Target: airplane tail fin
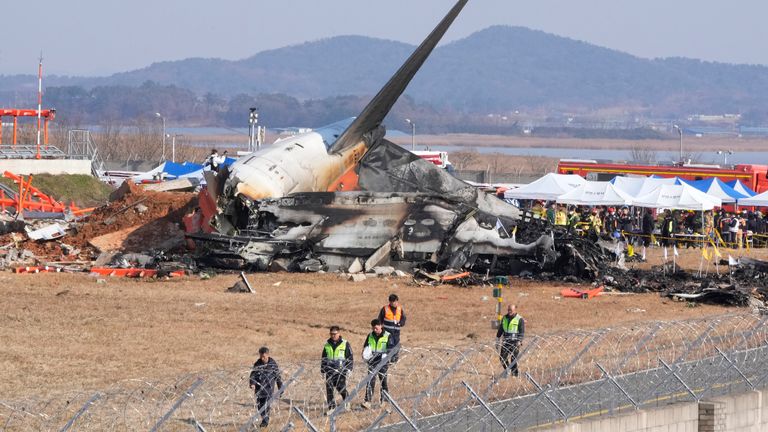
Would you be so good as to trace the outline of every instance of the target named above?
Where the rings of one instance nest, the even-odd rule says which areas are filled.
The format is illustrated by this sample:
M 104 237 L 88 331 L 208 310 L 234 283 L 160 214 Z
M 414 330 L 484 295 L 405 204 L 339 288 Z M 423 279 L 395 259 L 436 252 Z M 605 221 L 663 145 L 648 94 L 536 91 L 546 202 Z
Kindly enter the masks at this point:
M 361 141 L 363 135 L 379 126 L 394 104 L 426 60 L 442 37 L 469 0 L 459 0 L 443 19 L 386 84 L 363 110 L 354 121 L 331 146 L 330 151 L 338 152 Z

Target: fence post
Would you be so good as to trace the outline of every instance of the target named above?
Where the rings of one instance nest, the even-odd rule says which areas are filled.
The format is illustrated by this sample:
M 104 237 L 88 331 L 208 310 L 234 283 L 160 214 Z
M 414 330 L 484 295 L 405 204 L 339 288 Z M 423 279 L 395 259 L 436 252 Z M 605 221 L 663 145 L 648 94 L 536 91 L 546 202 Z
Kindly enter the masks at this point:
M 297 413 L 308 428 L 313 432 L 318 432 L 318 429 L 313 425 L 309 419 L 297 406 L 292 406 L 293 410 Z
M 194 418 L 192 426 L 194 427 L 195 431 L 200 432 L 207 432 L 207 431 L 202 424 L 201 424 L 195 419 Z
M 503 429 L 506 432 L 507 430 L 503 423 L 499 418 L 492 410 L 488 404 L 464 381 L 461 382 L 467 389 L 470 393 L 481 405 L 495 420 Z
M 392 357 L 398 353 L 400 349 L 400 343 L 391 350 L 386 357 L 382 358 L 380 362 L 376 366 L 348 395 L 346 401 L 350 401 L 359 393 L 361 389 L 367 386 L 371 379 L 375 379 L 380 370 L 389 364 Z M 344 408 L 344 403 L 339 405 L 333 410 L 329 416 L 329 427 L 331 432 L 336 432 L 336 417 Z
M 65 432 L 69 430 L 78 418 L 84 414 L 90 407 L 94 402 L 101 398 L 101 394 L 97 392 L 89 398 L 86 402 L 77 412 L 65 425 L 59 432 Z
M 693 391 L 677 373 L 677 372 L 673 370 L 670 366 L 659 357 L 658 359 L 661 365 L 669 371 L 669 373 L 681 383 L 689 394 L 695 399 L 698 403 L 699 399 Z
M 744 380 L 750 387 L 753 390 L 755 390 L 755 386 L 729 357 L 722 351 L 717 347 L 715 347 L 715 348 L 720 355 L 729 363 L 730 367 L 734 368 Z
M 203 383 L 203 378 L 198 378 L 177 400 L 165 415 L 162 416 L 155 425 L 151 428 L 150 432 L 156 432 L 167 420 L 181 405 L 188 398 L 193 396 L 193 391 Z
M 534 385 L 539 391 L 534 397 L 530 398 L 530 401 L 525 405 L 519 409 L 517 414 L 510 422 L 508 426 L 512 427 L 522 415 L 524 413 L 542 396 L 549 390 L 550 385 L 547 386 L 547 388 L 543 388 L 532 378 L 530 374 L 526 372 L 525 375 Z M 565 413 L 555 404 L 550 400 L 550 401 L 558 410 L 563 418 L 565 418 Z
M 391 396 L 387 391 L 382 391 L 382 393 L 386 399 L 393 407 L 398 413 L 411 427 L 414 431 L 419 432 L 419 430 L 415 423 L 409 418 L 397 403 Z

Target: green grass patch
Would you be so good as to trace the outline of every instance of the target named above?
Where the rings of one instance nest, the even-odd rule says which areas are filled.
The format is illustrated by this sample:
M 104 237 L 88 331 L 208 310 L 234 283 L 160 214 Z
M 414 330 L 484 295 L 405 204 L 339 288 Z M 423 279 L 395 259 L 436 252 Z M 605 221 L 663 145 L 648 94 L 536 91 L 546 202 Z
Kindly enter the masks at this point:
M 64 175 L 39 174 L 33 176 L 32 182 L 32 186 L 38 189 L 58 201 L 69 204 L 72 200 L 78 207 L 90 207 L 97 206 L 107 203 L 109 194 L 113 189 L 96 178 L 89 175 Z M 19 186 L 10 179 L 3 177 L 0 180 L 1 183 L 17 191 Z M 25 179 L 29 177 L 24 176 Z

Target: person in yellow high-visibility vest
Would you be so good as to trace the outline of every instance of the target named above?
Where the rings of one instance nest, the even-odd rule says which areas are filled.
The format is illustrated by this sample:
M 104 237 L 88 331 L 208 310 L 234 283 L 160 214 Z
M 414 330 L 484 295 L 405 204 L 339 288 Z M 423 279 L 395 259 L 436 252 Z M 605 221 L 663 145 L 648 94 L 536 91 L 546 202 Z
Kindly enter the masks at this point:
M 387 375 L 389 358 L 387 358 L 390 352 L 394 347 L 389 333 L 383 329 L 382 324 L 377 318 L 371 321 L 372 332 L 367 335 L 363 348 L 363 358 L 368 362 L 368 370 L 369 376 L 378 367 L 383 364 L 378 371 L 370 380 L 366 388 L 365 399 L 361 406 L 366 409 L 371 408 L 371 402 L 375 388 L 375 384 L 377 376 L 381 383 L 381 401 L 384 401 L 383 391 L 388 391 Z
M 330 327 L 330 336 L 324 345 L 321 357 L 321 372 L 325 378 L 325 383 L 328 409 L 329 413 L 335 409 L 336 405 L 334 397 L 334 389 L 337 390 L 346 404 L 348 394 L 346 388 L 346 377 L 353 368 L 353 353 L 350 344 L 340 336 L 340 328 L 334 325 Z
M 555 214 L 555 225 L 564 227 L 567 225 L 568 219 L 567 214 L 564 207 L 560 206 L 557 210 Z
M 505 372 L 508 370 L 513 376 L 518 376 L 519 370 L 518 359 L 520 347 L 522 346 L 525 330 L 525 321 L 520 315 L 516 313 L 516 305 L 508 305 L 507 314 L 503 316 L 500 324 L 498 328 L 496 336 L 500 346 L 500 359 Z

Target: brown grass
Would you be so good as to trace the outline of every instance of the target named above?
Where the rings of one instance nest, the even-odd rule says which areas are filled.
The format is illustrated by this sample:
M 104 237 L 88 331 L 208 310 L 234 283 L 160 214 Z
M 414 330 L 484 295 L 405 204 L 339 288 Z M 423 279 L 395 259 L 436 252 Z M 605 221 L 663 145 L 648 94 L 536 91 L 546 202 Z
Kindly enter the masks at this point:
M 6 398 L 47 395 L 56 392 L 104 388 L 120 380 L 141 377 L 162 379 L 196 371 L 250 367 L 259 346 L 268 345 L 280 361 L 311 361 L 318 358 L 329 324 L 339 324 L 357 352 L 372 320 L 390 292 L 400 293 L 409 319 L 403 334 L 403 342 L 412 347 L 445 344 L 459 348 L 477 342 L 493 342 L 494 332 L 489 326 L 496 306 L 490 288 L 418 287 L 408 279 L 375 279 L 360 283 L 345 282 L 336 275 L 298 274 L 259 274 L 249 276 L 257 294 L 228 294 L 223 291 L 235 282 L 236 275 L 222 275 L 206 281 L 194 277 L 170 281 L 140 281 L 108 278 L 105 283 L 98 283 L 96 278 L 80 275 L 53 274 L 25 275 L 6 274 L 0 277 L 4 308 L 0 316 L 3 346 L 0 356 L 0 393 Z M 583 328 L 596 328 L 625 323 L 697 317 L 725 312 L 726 308 L 711 306 L 692 308 L 660 298 L 657 294 L 600 297 L 589 301 L 557 299 L 561 286 L 514 280 L 512 289 L 504 291 L 508 301 L 516 302 L 528 322 L 528 332 L 535 334 Z M 627 313 L 632 308 L 645 309 L 647 313 Z

